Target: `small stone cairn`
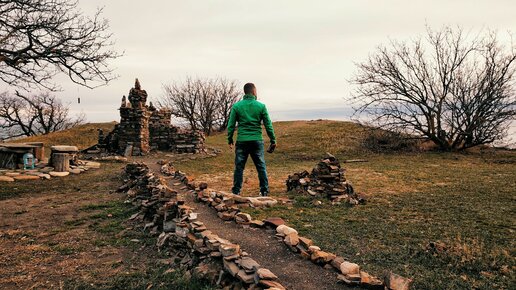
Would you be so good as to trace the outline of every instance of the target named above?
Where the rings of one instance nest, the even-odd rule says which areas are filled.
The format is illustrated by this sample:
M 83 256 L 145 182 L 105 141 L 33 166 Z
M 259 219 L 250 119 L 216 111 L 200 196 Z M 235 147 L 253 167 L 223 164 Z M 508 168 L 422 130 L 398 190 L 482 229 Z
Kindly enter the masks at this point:
M 314 197 L 325 196 L 335 203 L 345 202 L 352 205 L 356 205 L 365 203 L 365 198 L 361 195 L 355 192 L 351 184 L 348 183 L 344 175 L 345 169 L 341 167 L 340 163 L 336 157 L 329 153 L 326 153 L 326 155 L 313 169 L 311 173 L 305 170 L 288 176 L 286 181 L 287 191 L 294 191 L 302 193 L 306 193 Z

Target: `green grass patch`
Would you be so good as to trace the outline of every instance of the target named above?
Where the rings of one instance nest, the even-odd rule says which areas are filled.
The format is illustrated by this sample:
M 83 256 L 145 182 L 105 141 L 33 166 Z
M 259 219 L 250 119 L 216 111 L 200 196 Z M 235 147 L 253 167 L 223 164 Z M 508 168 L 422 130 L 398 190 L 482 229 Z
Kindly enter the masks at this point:
M 168 267 L 155 267 L 144 272 L 122 273 L 105 281 L 94 283 L 87 283 L 79 281 L 75 281 L 69 280 L 65 282 L 64 289 L 71 289 L 81 290 L 100 289 L 121 290 L 136 289 L 163 290 L 167 289 L 184 290 L 207 290 L 214 289 L 206 282 L 195 278 L 195 277 L 188 279 L 184 273 L 178 270 L 173 272 L 167 271 Z

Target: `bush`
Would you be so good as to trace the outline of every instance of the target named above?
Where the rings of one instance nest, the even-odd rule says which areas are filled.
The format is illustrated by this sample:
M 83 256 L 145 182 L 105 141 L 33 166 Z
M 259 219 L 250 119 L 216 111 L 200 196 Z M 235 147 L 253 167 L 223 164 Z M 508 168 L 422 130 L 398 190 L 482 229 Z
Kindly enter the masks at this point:
M 363 141 L 363 146 L 368 149 L 374 152 L 396 152 L 403 151 L 407 152 L 419 150 L 420 140 L 415 139 L 412 137 L 405 134 L 398 133 L 396 132 L 377 129 L 368 131 Z

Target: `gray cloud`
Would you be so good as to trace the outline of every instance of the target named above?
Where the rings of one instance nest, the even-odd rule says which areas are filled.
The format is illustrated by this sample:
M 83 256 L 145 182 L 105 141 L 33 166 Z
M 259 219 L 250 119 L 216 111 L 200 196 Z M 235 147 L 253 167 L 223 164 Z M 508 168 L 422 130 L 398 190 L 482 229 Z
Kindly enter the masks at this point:
M 66 101 L 71 103 L 74 111 L 84 111 L 90 121 L 109 121 L 118 119 L 119 100 L 132 86 L 136 76 L 153 99 L 161 96 L 161 83 L 179 80 L 188 75 L 207 77 L 223 76 L 243 82 L 252 81 L 258 85 L 260 97 L 272 112 L 278 112 L 276 119 L 309 119 L 322 118 L 326 110 L 329 119 L 339 115 L 334 108 L 349 111 L 349 106 L 343 99 L 352 89 L 347 82 L 355 70 L 354 63 L 363 60 L 378 45 L 393 39 L 408 39 L 424 33 L 426 24 L 436 28 L 446 24 L 460 25 L 469 30 L 492 28 L 503 32 L 516 29 L 516 1 L 487 1 L 463 0 L 415 1 L 405 0 L 385 1 L 359 0 L 349 1 L 251 0 L 156 1 L 98 0 L 82 0 L 80 4 L 84 11 L 91 14 L 97 7 L 105 7 L 104 15 L 109 21 L 117 42 L 116 49 L 125 52 L 124 56 L 112 63 L 121 77 L 106 86 L 92 90 L 74 87 L 65 77 L 58 78 L 64 89 L 59 95 Z M 76 101 L 81 96 L 81 105 Z

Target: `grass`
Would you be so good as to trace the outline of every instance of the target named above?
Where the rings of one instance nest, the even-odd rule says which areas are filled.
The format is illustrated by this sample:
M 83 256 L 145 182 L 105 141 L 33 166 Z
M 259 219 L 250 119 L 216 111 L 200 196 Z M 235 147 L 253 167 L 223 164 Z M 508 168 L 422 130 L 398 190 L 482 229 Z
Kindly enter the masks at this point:
M 289 196 L 297 201 L 291 206 L 279 206 L 271 209 L 250 211 L 256 217 L 279 216 L 285 219 L 302 234 L 311 238 L 324 249 L 334 252 L 362 265 L 363 269 L 377 275 L 389 270 L 414 279 L 414 289 L 508 289 L 516 284 L 515 269 L 516 245 L 515 240 L 516 152 L 497 151 L 466 153 L 439 153 L 435 152 L 392 154 L 374 154 L 360 147 L 365 130 L 354 123 L 330 121 L 275 122 L 279 147 L 275 153 L 266 155 L 272 196 Z M 342 165 L 347 169 L 346 175 L 357 191 L 365 193 L 370 198 L 366 205 L 357 207 L 333 206 L 323 199 L 323 206 L 313 206 L 310 198 L 296 196 L 285 192 L 285 180 L 289 174 L 305 169 L 309 171 L 326 152 L 331 152 L 341 160 L 350 159 L 368 159 L 367 163 L 347 163 Z M 207 144 L 225 151 L 220 155 L 211 159 L 189 160 L 175 164 L 177 168 L 209 183 L 212 188 L 229 191 L 232 182 L 233 154 L 227 147 L 224 134 L 208 137 Z M 244 189 L 244 195 L 257 195 L 259 189 L 255 171 L 251 163 L 247 168 Z M 436 253 L 428 250 L 427 244 L 439 241 L 445 245 L 445 250 Z
M 93 169 L 86 173 L 78 175 L 70 175 L 63 178 L 53 178 L 50 180 L 32 180 L 20 182 L 6 183 L 2 183 L 0 187 L 0 200 L 11 198 L 24 195 L 38 195 L 45 194 L 49 192 L 66 195 L 72 191 L 78 192 L 86 190 L 90 190 L 93 192 L 108 192 L 114 190 L 113 186 L 113 182 L 118 182 L 119 176 L 118 176 L 122 166 L 121 164 L 111 163 L 105 163 L 100 171 Z
M 113 290 L 138 289 L 161 290 L 159 289 L 192 290 L 206 290 L 215 289 L 206 284 L 206 282 L 195 278 L 187 278 L 182 271 L 168 271 L 167 267 L 161 266 L 163 267 L 155 267 L 145 272 L 129 273 L 122 273 L 114 277 L 110 281 L 92 284 L 79 281 L 74 281 L 70 280 L 65 283 L 64 288 L 67 289 L 85 290 L 94 289 L 108 289 Z
M 57 280 L 60 288 L 69 289 L 210 289 L 205 282 L 195 278 L 189 279 L 180 271 L 166 271 L 170 269 L 155 261 L 168 258 L 165 253 L 158 253 L 155 248 L 156 239 L 141 231 L 133 229 L 127 218 L 138 210 L 131 204 L 125 203 L 122 195 L 110 193 L 120 185 L 120 173 L 123 166 L 118 163 L 103 163 L 101 169 L 90 171 L 84 174 L 31 182 L 19 182 L 3 184 L 0 188 L 0 202 L 30 197 L 36 199 L 50 200 L 50 196 L 62 195 L 62 199 L 58 197 L 56 202 L 43 202 L 44 207 L 38 207 L 38 211 L 56 207 L 60 213 L 68 212 L 62 220 L 56 220 L 55 225 L 46 231 L 40 227 L 34 229 L 37 233 L 24 232 L 8 238 L 23 241 L 30 250 L 29 254 L 19 249 L 11 249 L 18 252 L 15 263 L 24 263 L 24 269 L 28 266 L 39 269 L 39 264 L 32 265 L 35 258 L 31 255 L 36 251 L 39 257 L 47 255 L 60 262 L 45 262 L 48 273 L 53 273 L 52 268 L 61 269 L 63 261 L 85 259 L 83 266 L 69 270 L 77 272 L 60 275 L 52 275 L 42 279 Z M 102 252 L 113 256 L 100 261 L 84 257 L 91 253 L 97 258 Z M 29 214 L 33 209 L 14 211 L 13 216 Z M 48 240 L 43 241 L 38 237 L 44 233 Z M 3 278 L 16 280 L 16 275 L 11 276 Z M 33 228 L 26 225 L 17 225 L 23 228 Z M 73 194 L 73 201 L 67 201 Z M 82 232 L 85 236 L 76 236 Z M 65 279 L 64 285 L 59 283 Z

